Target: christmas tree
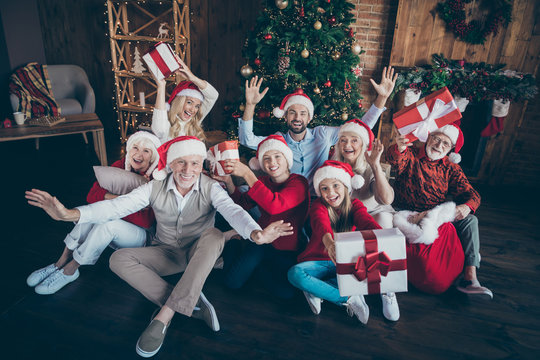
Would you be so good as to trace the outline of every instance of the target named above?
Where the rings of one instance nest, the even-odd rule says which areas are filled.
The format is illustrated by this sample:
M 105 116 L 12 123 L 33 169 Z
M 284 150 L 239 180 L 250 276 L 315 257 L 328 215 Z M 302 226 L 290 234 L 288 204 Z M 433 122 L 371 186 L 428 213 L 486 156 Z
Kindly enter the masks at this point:
M 141 60 L 140 52 L 139 51 L 137 47 L 135 47 L 134 56 L 134 61 L 132 71 L 139 74 L 145 71 L 145 69 Z
M 361 70 L 359 63 L 359 55 L 364 52 L 354 39 L 354 33 L 350 26 L 354 19 L 352 12 L 354 5 L 344 0 L 267 0 L 253 30 L 249 33 L 243 48 L 243 56 L 248 60 L 239 73 L 247 80 L 255 75 L 265 78 L 262 87 L 269 87 L 269 92 L 257 106 L 254 121 L 254 132 L 259 135 L 266 135 L 285 129 L 285 123 L 272 115 L 272 109 L 279 106 L 284 96 L 300 87 L 310 97 L 315 107 L 315 113 L 310 126 L 325 125 L 339 125 L 348 119 L 361 117 L 363 113 L 359 89 Z M 228 122 L 227 130 L 232 137 L 237 134 L 237 118 L 242 116 L 244 97 L 244 83 L 242 89 L 242 96 L 237 102 L 226 107 Z

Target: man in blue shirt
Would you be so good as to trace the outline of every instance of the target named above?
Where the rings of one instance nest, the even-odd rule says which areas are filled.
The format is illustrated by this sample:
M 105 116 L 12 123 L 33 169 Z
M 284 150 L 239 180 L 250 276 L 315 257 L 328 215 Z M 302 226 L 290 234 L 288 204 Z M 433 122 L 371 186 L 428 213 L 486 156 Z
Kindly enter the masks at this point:
M 274 115 L 279 118 L 284 116 L 289 130 L 285 133 L 277 132 L 277 134 L 282 135 L 293 152 L 293 164 L 291 172 L 302 175 L 309 180 L 312 195 L 314 193 L 312 179 L 315 172 L 328 158 L 329 150 L 338 140 L 339 127 L 325 126 L 318 126 L 314 128 L 306 128 L 314 114 L 314 106 L 310 99 L 301 89 L 297 89 L 294 93 L 287 95 L 279 108 L 274 109 Z M 244 115 L 239 120 L 239 142 L 243 145 L 255 150 L 265 136 L 258 136 L 253 133 L 253 117 L 256 104 L 264 97 L 268 90 L 266 87 L 261 93 L 260 88 L 263 80 L 255 76 L 250 80 L 246 80 L 246 101 Z M 393 90 L 397 76 L 392 67 L 384 67 L 381 83 L 377 84 L 372 78 L 370 80 L 378 94 L 376 100 L 361 120 L 372 129 L 385 108 L 384 106 L 387 99 Z

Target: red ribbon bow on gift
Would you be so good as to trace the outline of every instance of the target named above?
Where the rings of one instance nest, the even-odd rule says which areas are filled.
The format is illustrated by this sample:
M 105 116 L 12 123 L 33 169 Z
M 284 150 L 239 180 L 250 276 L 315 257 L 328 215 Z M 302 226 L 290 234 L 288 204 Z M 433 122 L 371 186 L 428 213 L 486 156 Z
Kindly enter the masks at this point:
M 379 253 L 377 239 L 375 234 L 372 230 L 360 232 L 364 239 L 364 243 L 366 252 L 366 256 L 359 256 L 356 263 L 340 263 L 336 264 L 336 273 L 341 275 L 348 274 L 354 275 L 359 281 L 363 281 L 367 279 L 368 285 L 368 294 L 380 293 L 381 276 L 387 276 L 390 271 L 407 270 L 406 259 L 392 260 L 385 251 Z

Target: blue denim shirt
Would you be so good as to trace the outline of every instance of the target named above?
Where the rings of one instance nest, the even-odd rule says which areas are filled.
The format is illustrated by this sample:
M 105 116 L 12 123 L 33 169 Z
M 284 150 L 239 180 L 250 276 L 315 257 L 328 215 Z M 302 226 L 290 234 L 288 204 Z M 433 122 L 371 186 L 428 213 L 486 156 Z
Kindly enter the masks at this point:
M 318 126 L 314 128 L 307 128 L 305 136 L 301 141 L 296 141 L 290 136 L 290 132 L 285 133 L 277 132 L 276 134 L 283 136 L 293 153 L 294 163 L 290 172 L 302 175 L 308 179 L 310 186 L 311 193 L 314 194 L 312 182 L 313 176 L 315 172 L 328 158 L 329 150 L 338 140 L 339 127 L 325 126 Z M 239 120 L 239 143 L 256 151 L 258 145 L 266 136 L 258 136 L 253 133 L 253 120 L 244 121 L 241 117 Z M 381 114 L 387 108 L 380 109 L 373 105 L 363 117 L 362 121 L 371 128 L 373 128 Z

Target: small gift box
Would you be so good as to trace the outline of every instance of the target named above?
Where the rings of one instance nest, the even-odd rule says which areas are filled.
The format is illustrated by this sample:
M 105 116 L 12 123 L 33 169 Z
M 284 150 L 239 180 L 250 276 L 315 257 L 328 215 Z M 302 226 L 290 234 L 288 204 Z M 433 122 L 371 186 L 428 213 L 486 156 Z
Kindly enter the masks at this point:
M 223 176 L 229 174 L 225 172 L 224 167 L 225 161 L 230 160 L 239 160 L 238 141 L 224 141 L 212 147 L 208 150 L 207 157 L 210 163 L 211 170 L 214 175 Z
M 169 44 L 165 43 L 159 42 L 144 55 L 143 58 L 147 65 L 149 69 L 154 75 L 158 80 L 166 78 L 182 66 L 178 62 L 172 49 Z
M 394 292 L 407 292 L 407 270 L 405 237 L 399 229 L 392 229 L 384 229 L 338 233 L 335 234 L 336 257 L 336 268 L 339 291 L 341 296 L 361 295 Z
M 401 135 L 406 135 L 410 142 L 417 140 L 425 142 L 430 132 L 454 122 L 462 117 L 458 107 L 452 96 L 446 87 L 429 95 L 395 113 L 393 117 L 393 121 Z

